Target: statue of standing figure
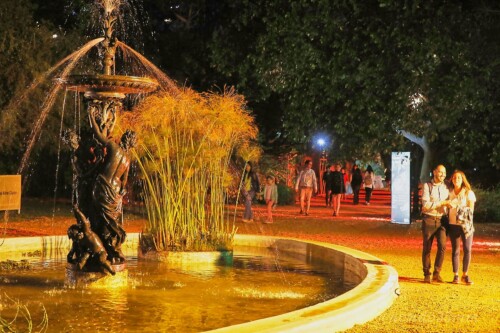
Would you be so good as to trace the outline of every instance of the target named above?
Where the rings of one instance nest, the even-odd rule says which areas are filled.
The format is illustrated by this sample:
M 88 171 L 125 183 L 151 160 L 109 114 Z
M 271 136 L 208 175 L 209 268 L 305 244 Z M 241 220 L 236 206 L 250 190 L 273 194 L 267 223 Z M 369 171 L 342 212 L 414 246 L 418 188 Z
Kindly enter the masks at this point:
M 111 117 L 113 121 L 108 121 L 110 117 L 103 119 L 99 112 L 99 108 L 89 108 L 89 115 L 92 133 L 88 133 L 86 140 L 82 140 L 74 131 L 70 130 L 65 132 L 63 139 L 72 149 L 72 155 L 71 159 L 74 177 L 73 182 L 74 189 L 72 199 L 78 224 L 71 226 L 67 233 L 73 236 L 75 244 L 83 242 L 76 238 L 79 231 L 83 235 L 84 229 L 87 235 L 95 236 L 91 237 L 99 246 L 98 261 L 93 260 L 88 264 L 96 263 L 113 273 L 107 266 L 108 260 L 112 265 L 124 262 L 125 258 L 121 250 L 121 246 L 125 240 L 126 233 L 122 225 L 122 205 L 123 197 L 126 193 L 126 187 L 130 165 L 129 150 L 135 146 L 137 141 L 135 132 L 128 130 L 123 134 L 120 143 L 114 142 L 110 135 L 114 122 L 115 116 Z M 80 249 L 81 246 L 75 246 L 70 253 L 72 258 L 84 258 L 97 255 L 96 251 L 88 251 Z M 87 260 L 79 260 L 78 267 L 82 270 L 86 264 Z M 90 228 L 85 228 L 83 221 L 90 223 Z M 69 257 L 68 253 L 68 262 L 74 262 Z M 106 261 L 102 260 L 105 252 Z M 93 133 L 94 139 L 91 139 Z
M 105 152 L 104 159 L 99 167 L 92 191 L 92 206 L 90 220 L 92 225 L 92 229 L 101 237 L 108 253 L 108 257 L 112 263 L 119 263 L 124 261 L 124 257 L 121 251 L 121 246 L 126 237 L 126 233 L 122 225 L 122 203 L 123 197 L 126 193 L 125 187 L 127 182 L 130 165 L 130 158 L 128 154 L 131 148 L 135 147 L 137 140 L 135 132 L 128 130 L 124 133 L 119 144 L 115 142 L 108 136 L 109 130 L 105 123 L 103 129 L 97 122 L 98 113 L 97 110 L 89 110 L 89 117 L 93 132 L 96 138 L 102 145 Z

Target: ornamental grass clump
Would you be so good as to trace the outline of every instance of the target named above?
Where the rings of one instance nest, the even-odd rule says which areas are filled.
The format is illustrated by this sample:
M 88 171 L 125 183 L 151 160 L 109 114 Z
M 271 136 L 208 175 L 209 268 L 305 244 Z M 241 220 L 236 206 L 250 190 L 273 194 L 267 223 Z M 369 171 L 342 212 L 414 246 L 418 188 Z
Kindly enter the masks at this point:
M 210 93 L 200 94 L 185 88 L 177 95 L 166 94 L 151 96 L 144 100 L 133 113 L 129 113 L 122 118 L 122 128 L 132 128 L 137 132 L 140 143 L 135 152 L 141 174 L 144 201 L 148 216 L 148 220 L 143 234 L 150 238 L 142 243 L 157 251 L 179 250 L 184 251 L 227 250 L 232 248 L 232 242 L 236 229 L 233 221 L 225 212 L 225 190 L 233 180 L 228 170 L 231 159 L 239 146 L 246 146 L 257 137 L 257 129 L 252 118 L 246 109 L 243 97 L 228 90 L 221 94 Z

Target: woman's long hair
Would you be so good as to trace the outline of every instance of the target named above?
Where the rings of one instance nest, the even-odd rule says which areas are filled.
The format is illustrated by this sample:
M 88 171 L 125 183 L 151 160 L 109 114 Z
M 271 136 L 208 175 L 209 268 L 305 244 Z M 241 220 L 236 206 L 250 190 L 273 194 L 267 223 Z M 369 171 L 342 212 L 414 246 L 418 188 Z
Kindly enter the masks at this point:
M 459 170 L 455 170 L 452 175 L 450 179 L 451 179 L 450 184 L 451 188 L 454 188 L 453 179 L 455 175 L 456 174 L 460 174 L 462 177 L 462 184 L 461 189 L 465 188 L 467 192 L 471 190 L 471 187 L 469 182 L 468 181 L 466 176 L 463 171 Z
M 245 167 L 243 177 L 244 181 L 245 180 L 250 176 L 252 175 L 253 171 L 253 167 L 251 162 L 249 161 L 247 161 Z M 247 164 L 249 167 L 250 165 L 250 169 L 248 172 L 246 169 Z

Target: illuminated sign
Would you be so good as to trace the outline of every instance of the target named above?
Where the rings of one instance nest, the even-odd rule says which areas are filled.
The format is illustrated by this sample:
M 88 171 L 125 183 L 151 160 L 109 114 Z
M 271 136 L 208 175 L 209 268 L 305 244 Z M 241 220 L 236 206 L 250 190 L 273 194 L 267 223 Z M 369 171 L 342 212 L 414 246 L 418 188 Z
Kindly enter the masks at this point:
M 391 222 L 402 224 L 410 224 L 410 152 L 392 152 L 391 184 Z
M 21 175 L 0 175 L 0 211 L 5 210 L 16 210 L 20 211 L 21 205 Z

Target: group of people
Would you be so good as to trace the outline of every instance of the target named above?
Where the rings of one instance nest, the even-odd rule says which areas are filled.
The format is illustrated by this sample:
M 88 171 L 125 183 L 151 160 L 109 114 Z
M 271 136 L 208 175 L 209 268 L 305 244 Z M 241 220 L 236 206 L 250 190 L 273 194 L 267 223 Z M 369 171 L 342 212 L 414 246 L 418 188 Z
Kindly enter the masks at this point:
M 454 171 L 449 184 L 446 183 L 446 167 L 439 164 L 433 171 L 433 178 L 431 182 L 424 184 L 422 199 L 422 231 L 423 239 L 422 262 L 425 283 L 437 282 L 442 283 L 441 271 L 445 253 L 447 236 L 450 238 L 452 247 L 452 265 L 454 276 L 452 283 L 457 284 L 461 281 L 468 285 L 474 284 L 468 273 L 471 257 L 471 253 L 474 228 L 472 219 L 476 197 L 464 173 L 459 170 Z M 434 264 L 434 270 L 431 277 L 431 263 L 430 254 L 434 238 L 436 238 L 437 246 L 437 251 Z M 460 242 L 463 249 L 462 270 L 462 275 L 459 279 Z
M 452 264 L 454 276 L 452 283 L 457 284 L 461 281 L 468 285 L 473 283 L 468 274 L 471 257 L 472 242 L 474 229 L 472 219 L 476 197 L 463 171 L 456 170 L 452 175 L 449 184 L 445 181 L 446 177 L 446 168 L 442 165 L 438 165 L 433 171 L 433 181 L 423 184 L 422 205 L 422 233 L 423 239 L 422 262 L 425 283 L 437 282 L 442 284 L 443 280 L 440 274 L 444 258 L 447 237 L 451 239 L 452 251 Z M 333 206 L 333 216 L 339 216 L 341 197 L 346 191 L 346 178 L 340 163 L 336 163 L 328 168 L 323 177 L 326 188 L 326 206 Z M 310 204 L 312 195 L 318 191 L 317 179 L 310 160 L 306 160 L 304 166 L 297 179 L 295 190 L 300 193 L 300 214 L 309 215 Z M 253 222 L 252 200 L 260 190 L 258 175 L 252 170 L 252 164 L 248 161 L 242 179 L 242 192 L 245 202 L 244 222 Z M 368 166 L 363 175 L 358 165 L 354 164 L 349 179 L 353 194 L 353 204 L 359 204 L 359 193 L 363 183 L 366 194 L 365 204 L 369 206 L 373 187 L 374 173 L 372 167 Z M 272 223 L 272 210 L 278 201 L 278 193 L 275 178 L 270 175 L 266 177 L 266 185 L 264 189 L 264 197 L 267 207 L 267 220 L 263 223 Z M 437 251 L 431 278 L 431 262 L 430 255 L 434 238 L 437 243 Z M 459 279 L 460 242 L 463 248 L 462 275 Z
M 242 177 L 241 192 L 245 205 L 245 210 L 243 216 L 243 222 L 248 223 L 253 222 L 252 202 L 256 194 L 260 192 L 260 182 L 257 173 L 253 170 L 251 162 L 247 162 Z M 266 178 L 266 184 L 264 188 L 264 197 L 267 208 L 267 218 L 263 223 L 273 223 L 272 211 L 278 202 L 278 193 L 275 176 L 269 175 Z
M 340 212 L 341 202 L 346 193 L 353 193 L 353 204 L 359 204 L 359 194 L 362 186 L 364 183 L 365 195 L 365 205 L 369 205 L 370 203 L 374 180 L 374 172 L 370 164 L 363 174 L 357 163 L 353 165 L 351 173 L 347 173 L 340 163 L 333 163 L 335 164 L 327 166 L 327 171 L 323 174 L 322 179 L 325 185 L 325 206 L 333 208 L 333 216 L 338 216 Z M 312 168 L 312 160 L 305 160 L 304 168 L 298 176 L 295 189 L 300 193 L 300 214 L 309 215 L 310 201 L 313 193 L 318 193 L 316 174 Z

